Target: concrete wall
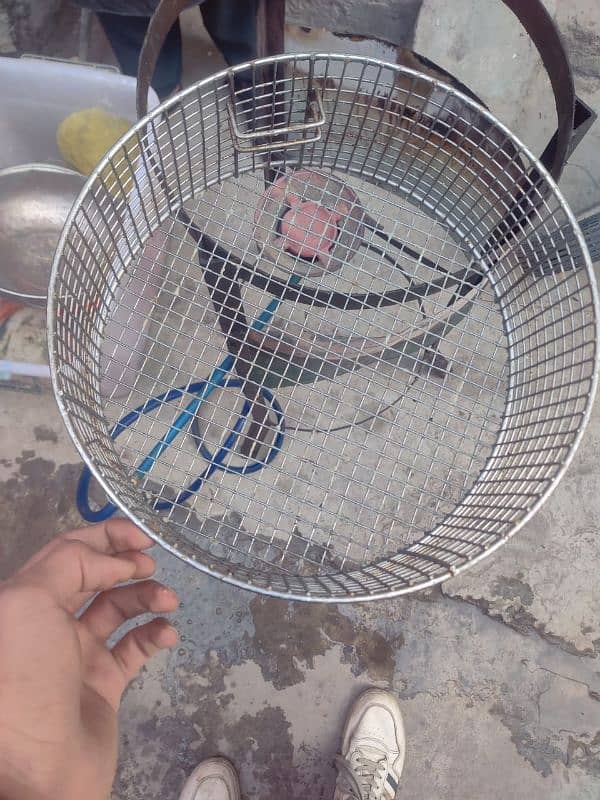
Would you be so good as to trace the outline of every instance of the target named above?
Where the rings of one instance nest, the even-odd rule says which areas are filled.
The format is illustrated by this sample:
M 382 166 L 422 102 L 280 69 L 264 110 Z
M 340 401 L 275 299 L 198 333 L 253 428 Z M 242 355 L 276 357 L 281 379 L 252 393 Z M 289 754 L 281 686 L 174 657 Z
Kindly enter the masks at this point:
M 286 8 L 287 19 L 300 25 L 316 28 L 323 28 L 341 33 L 377 37 L 396 44 L 409 44 L 412 40 L 422 0 L 356 0 L 349 2 L 345 0 L 288 0 Z
M 40 46 L 52 32 L 54 19 L 60 9 L 64 4 L 64 0 L 0 0 L 0 53 L 5 53 L 13 51 L 22 51 L 37 52 Z
M 408 44 L 456 76 L 484 100 L 492 111 L 538 155 L 556 128 L 552 91 L 536 50 L 512 13 L 498 0 L 392 0 L 343 2 L 339 0 L 288 0 L 288 18 L 297 24 L 312 27 L 308 32 L 298 27 L 293 32 L 295 47 L 326 51 L 334 47 L 338 50 L 351 47 L 358 52 L 369 52 L 365 43 L 337 42 L 323 28 L 344 33 L 378 36 L 396 44 Z M 544 0 L 565 39 L 573 68 L 578 95 L 600 113 L 600 5 L 597 0 Z M 561 184 L 575 211 L 580 211 L 600 202 L 600 123 L 597 123 L 571 158 Z M 386 57 L 379 49 L 373 48 L 373 56 Z
M 414 48 L 458 76 L 486 101 L 493 112 L 536 153 L 540 153 L 556 125 L 551 88 L 544 72 L 537 52 L 511 13 L 496 0 L 425 0 L 416 27 Z M 544 0 L 546 6 L 553 15 L 566 43 L 573 70 L 578 95 L 600 114 L 600 3 L 596 0 Z M 600 122 L 596 122 L 570 160 L 560 183 L 575 212 L 600 202 Z

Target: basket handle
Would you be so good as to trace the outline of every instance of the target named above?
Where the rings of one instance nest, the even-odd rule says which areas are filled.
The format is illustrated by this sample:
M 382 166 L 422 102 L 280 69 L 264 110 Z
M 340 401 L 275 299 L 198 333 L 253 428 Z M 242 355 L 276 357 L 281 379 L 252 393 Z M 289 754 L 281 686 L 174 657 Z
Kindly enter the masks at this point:
M 320 93 L 309 90 L 309 96 L 307 108 L 307 121 L 303 123 L 277 125 L 247 132 L 238 123 L 234 93 L 227 105 L 228 122 L 234 148 L 239 153 L 252 153 L 271 152 L 275 149 L 279 151 L 296 147 L 319 141 L 321 137 L 321 129 L 325 123 L 325 113 Z
M 541 155 L 540 160 L 556 181 L 559 177 L 567 160 L 596 118 L 595 114 L 575 93 L 572 71 L 563 42 L 554 22 L 541 0 L 501 0 L 517 18 L 535 46 L 542 60 L 553 90 L 558 122 L 557 130 Z M 139 118 L 147 114 L 147 100 L 148 92 L 159 54 L 167 33 L 189 0 L 161 0 L 149 24 L 139 60 L 136 104 Z M 257 56 L 275 55 L 284 52 L 284 34 L 285 0 L 258 0 L 257 13 Z

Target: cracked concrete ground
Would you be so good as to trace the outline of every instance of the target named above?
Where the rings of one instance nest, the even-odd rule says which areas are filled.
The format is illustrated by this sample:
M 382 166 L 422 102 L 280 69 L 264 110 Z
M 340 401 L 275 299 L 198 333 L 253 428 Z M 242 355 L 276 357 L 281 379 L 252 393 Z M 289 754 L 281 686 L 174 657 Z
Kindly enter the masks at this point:
M 448 800 L 596 800 L 600 795 L 600 592 L 598 585 L 600 502 L 599 491 L 600 407 L 597 403 L 586 436 L 567 474 L 547 504 L 519 534 L 490 559 L 434 591 L 399 600 L 352 607 L 309 606 L 261 598 L 200 575 L 158 549 L 159 578 L 178 589 L 182 604 L 174 619 L 183 637 L 178 648 L 154 661 L 127 691 L 121 717 L 121 760 L 112 800 L 175 800 L 186 774 L 204 757 L 221 752 L 239 767 L 245 798 L 305 800 L 331 797 L 334 780 L 333 760 L 345 711 L 362 688 L 373 685 L 391 688 L 401 698 L 408 738 L 408 754 L 399 797 Z M 79 524 L 73 497 L 80 464 L 46 386 L 23 392 L 5 385 L 0 392 L 0 579 L 14 569 L 58 531 Z M 533 130 L 531 118 L 523 119 L 537 79 L 519 63 L 502 76 L 492 68 L 498 50 L 485 51 L 485 35 L 466 25 L 476 0 L 457 3 L 455 15 L 444 29 L 442 2 L 427 1 L 419 22 L 416 47 L 460 74 L 462 68 L 493 84 L 492 105 L 511 127 Z M 600 107 L 600 75 L 597 58 L 598 12 L 593 0 L 562 4 L 547 2 L 556 15 L 574 56 L 578 89 L 593 106 Z M 562 182 L 576 210 L 599 200 L 598 124 L 573 158 Z M 24 309 L 9 322 L 0 341 L 0 355 L 38 361 L 43 351 L 43 314 Z M 502 38 L 502 12 L 487 19 L 486 31 Z M 513 105 L 500 89 L 510 83 L 520 100 Z

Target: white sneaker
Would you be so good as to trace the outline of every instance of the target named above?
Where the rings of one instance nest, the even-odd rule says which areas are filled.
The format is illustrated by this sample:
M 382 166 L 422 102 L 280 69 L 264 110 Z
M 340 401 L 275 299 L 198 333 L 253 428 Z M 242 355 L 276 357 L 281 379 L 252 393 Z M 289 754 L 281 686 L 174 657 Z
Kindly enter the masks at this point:
M 241 793 L 238 776 L 233 766 L 227 759 L 218 757 L 205 760 L 199 764 L 186 781 L 180 796 L 179 800 L 241 800 Z
M 336 766 L 338 770 L 334 800 L 391 800 L 395 798 L 405 758 L 405 736 L 401 713 L 396 697 L 387 691 L 372 689 L 363 693 L 355 702 L 347 718 L 343 733 L 341 755 L 336 758 Z

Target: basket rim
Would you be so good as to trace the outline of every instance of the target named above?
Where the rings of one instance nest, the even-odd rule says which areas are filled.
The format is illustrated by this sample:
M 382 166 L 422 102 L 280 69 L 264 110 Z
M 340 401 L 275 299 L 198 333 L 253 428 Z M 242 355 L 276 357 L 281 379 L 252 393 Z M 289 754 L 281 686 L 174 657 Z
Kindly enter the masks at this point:
M 587 246 L 576 218 L 556 182 L 527 145 L 490 111 L 467 95 L 443 81 L 409 67 L 366 56 L 320 52 L 277 55 L 253 60 L 216 72 L 191 85 L 157 106 L 135 124 L 108 150 L 87 179 L 67 218 L 53 257 L 47 300 L 47 329 L 50 371 L 54 394 L 60 414 L 73 443 L 83 461 L 109 498 L 120 511 L 166 550 L 202 572 L 239 588 L 286 600 L 331 603 L 350 603 L 389 599 L 402 596 L 433 587 L 477 564 L 489 556 L 521 530 L 553 493 L 572 462 L 589 421 L 598 386 L 600 363 L 600 303 L 596 278 Z M 323 60 L 360 63 L 386 69 L 423 81 L 455 97 L 499 129 L 537 171 L 558 202 L 571 227 L 581 251 L 591 294 L 595 328 L 593 363 L 594 367 L 585 407 L 581 415 L 581 422 L 561 466 L 528 512 L 501 537 L 474 556 L 463 556 L 464 561 L 456 566 L 446 567 L 418 552 L 425 538 L 434 537 L 443 524 L 443 520 L 417 540 L 399 551 L 398 556 L 417 557 L 438 565 L 438 571 L 432 568 L 432 578 L 404 584 L 398 588 L 361 594 L 336 595 L 317 592 L 304 594 L 278 589 L 269 584 L 246 581 L 223 569 L 216 568 L 183 552 L 156 531 L 140 516 L 132 511 L 108 485 L 88 454 L 72 422 L 59 385 L 59 368 L 56 344 L 56 316 L 57 306 L 56 287 L 63 250 L 71 227 L 90 189 L 108 163 L 133 134 L 144 129 L 151 120 L 158 118 L 189 95 L 249 68 L 301 61 Z M 364 574 L 367 569 L 388 564 L 394 566 L 393 556 L 385 556 L 349 572 L 315 575 L 313 580 L 330 582 L 338 577 L 347 579 L 353 574 Z M 459 500 L 462 505 L 477 483 Z M 290 575 L 290 582 L 301 577 Z M 491 456 L 498 445 L 496 441 Z

